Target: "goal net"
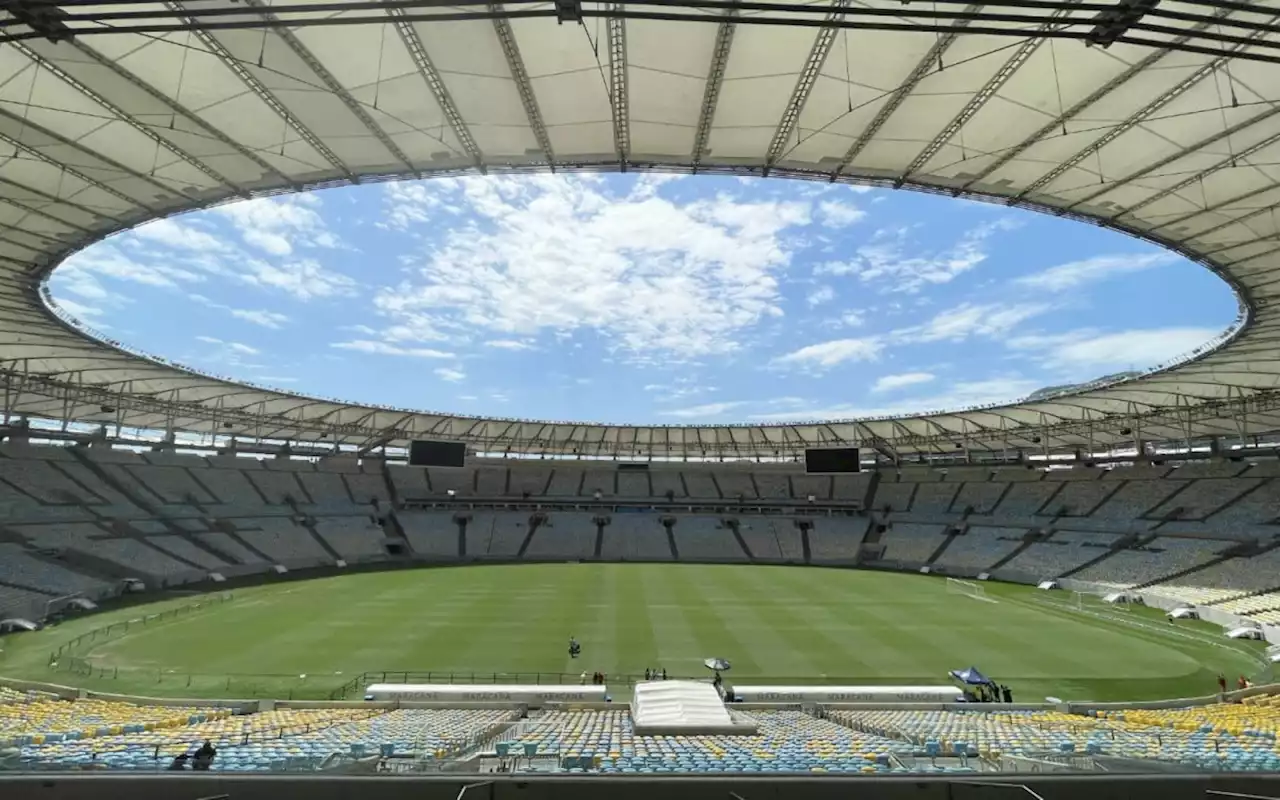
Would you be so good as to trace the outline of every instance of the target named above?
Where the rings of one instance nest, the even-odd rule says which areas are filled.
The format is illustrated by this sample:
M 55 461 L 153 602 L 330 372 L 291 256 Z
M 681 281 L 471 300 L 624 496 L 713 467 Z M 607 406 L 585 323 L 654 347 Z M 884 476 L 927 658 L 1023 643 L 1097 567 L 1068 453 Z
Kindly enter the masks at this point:
M 1072 606 L 1078 610 L 1084 610 L 1130 612 L 1131 608 L 1127 600 L 1112 599 L 1111 596 L 1101 596 L 1095 593 L 1074 591 Z
M 980 599 L 986 599 L 986 592 L 984 587 L 978 583 L 954 578 L 946 578 L 948 594 L 961 594 Z

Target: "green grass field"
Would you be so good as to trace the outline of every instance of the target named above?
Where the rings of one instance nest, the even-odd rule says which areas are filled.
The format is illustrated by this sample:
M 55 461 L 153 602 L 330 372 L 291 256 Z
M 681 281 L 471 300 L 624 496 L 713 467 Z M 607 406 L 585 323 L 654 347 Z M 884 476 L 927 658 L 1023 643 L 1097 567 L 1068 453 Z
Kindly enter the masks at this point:
M 715 655 L 732 661 L 731 682 L 945 683 L 947 670 L 976 665 L 1029 702 L 1052 696 L 1075 700 L 1147 699 L 1211 693 L 1217 676 L 1259 673 L 1261 646 L 1229 642 L 1214 625 L 1168 624 L 1156 611 L 1115 612 L 1096 602 L 1079 611 L 1070 593 L 1045 593 L 1021 586 L 988 584 L 986 601 L 947 592 L 946 580 L 918 575 L 798 567 L 622 564 L 546 564 L 405 570 L 290 582 L 237 590 L 230 601 L 78 645 L 74 655 L 95 667 L 91 675 L 66 671 L 69 658 L 50 669 L 49 653 L 86 631 L 194 600 L 190 597 L 92 615 L 42 632 L 9 637 L 0 656 L 0 674 L 148 696 L 319 697 L 368 671 L 432 671 L 455 680 L 508 680 L 554 682 L 597 670 L 617 676 L 663 666 L 674 676 L 706 675 L 701 660 Z M 565 643 L 572 634 L 584 645 L 581 659 L 569 660 Z

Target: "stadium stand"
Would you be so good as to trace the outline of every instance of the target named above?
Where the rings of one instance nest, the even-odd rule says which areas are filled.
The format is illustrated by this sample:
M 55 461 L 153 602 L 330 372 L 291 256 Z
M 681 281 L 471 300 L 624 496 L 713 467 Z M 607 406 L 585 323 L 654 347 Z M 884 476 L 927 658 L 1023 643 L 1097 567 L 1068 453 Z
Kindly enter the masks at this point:
M 925 564 L 933 553 L 942 545 L 946 538 L 945 527 L 941 525 L 906 523 L 895 523 L 882 539 L 886 546 L 882 559 L 883 561 L 908 565 L 914 564 L 919 565 Z
M 754 499 L 758 498 L 757 489 L 748 472 L 732 469 L 714 473 L 710 477 L 718 487 L 719 492 L 708 495 L 714 497 L 722 496 L 726 499 Z
M 467 557 L 475 558 L 511 559 L 517 557 L 522 546 L 529 533 L 529 514 L 516 512 L 499 513 L 473 512 L 471 518 L 466 524 L 466 539 Z
M 1225 543 L 1221 541 L 1159 537 L 1141 549 L 1128 549 L 1115 552 L 1107 558 L 1074 574 L 1073 579 L 1115 589 L 1125 589 L 1149 583 L 1158 579 L 1211 561 L 1224 549 Z
M 936 560 L 935 564 L 949 571 L 959 571 L 980 572 L 986 570 L 1021 546 L 1025 530 L 1014 528 L 992 528 L 973 526 L 966 533 L 954 539 Z
M 94 698 L 70 700 L 0 687 L 0 747 L 17 747 L 23 762 L 51 767 L 155 770 L 208 739 L 218 750 L 214 771 L 275 771 L 316 768 L 334 756 L 396 755 L 443 759 L 490 741 L 489 752 L 521 752 L 528 746 L 555 767 L 607 773 L 812 772 L 872 774 L 894 772 L 971 772 L 978 767 L 962 759 L 939 762 L 935 756 L 998 759 L 1003 755 L 1036 758 L 1071 753 L 1166 761 L 1214 771 L 1276 771 L 1280 766 L 1274 738 L 1280 731 L 1280 697 L 1263 694 L 1237 702 L 1168 709 L 1126 709 L 1073 714 L 1050 710 L 850 709 L 735 711 L 739 720 L 756 725 L 756 735 L 639 736 L 627 710 L 545 710 L 524 719 L 518 708 L 459 709 L 279 708 L 252 713 L 205 706 L 149 706 Z
M 808 533 L 811 563 L 854 563 L 858 558 L 860 549 L 869 529 L 870 521 L 865 517 L 831 517 L 829 518 L 813 520 L 813 526 Z
M 975 574 L 984 570 L 1013 581 L 1068 576 L 1100 589 L 1135 587 L 1182 602 L 1206 604 L 1260 621 L 1276 621 L 1279 553 L 1259 545 L 1260 555 L 1223 557 L 1231 542 L 1275 536 L 1267 526 L 1280 512 L 1280 464 L 1220 462 L 1168 466 L 1040 471 L 1022 468 L 957 467 L 832 476 L 806 475 L 797 467 L 724 464 L 620 470 L 606 464 L 488 461 L 466 469 L 412 469 L 346 457 L 306 460 L 35 445 L 0 443 L 0 501 L 10 514 L 0 533 L 0 581 L 8 607 L 48 606 L 46 598 L 81 594 L 97 600 L 119 592 L 124 578 L 139 577 L 152 587 L 207 579 L 211 571 L 239 577 L 283 564 L 292 568 L 389 559 L 386 546 L 404 535 L 407 559 L 672 560 L 852 565 L 866 560 L 906 567 L 930 563 L 945 572 Z M 810 496 L 817 502 L 868 504 L 873 516 L 789 516 L 786 505 L 805 504 Z M 658 514 L 579 510 L 557 504 L 590 498 L 598 488 L 603 496 L 658 507 Z M 755 504 L 778 500 L 783 512 L 698 513 L 693 502 L 734 502 L 739 494 Z M 398 502 L 450 503 L 448 510 L 396 510 L 384 531 L 368 503 L 375 500 L 390 509 L 393 489 Z M 544 509 L 504 510 L 498 503 L 519 502 L 527 494 L 551 505 Z M 662 515 L 675 520 L 670 533 L 660 522 Z M 668 491 L 675 505 L 664 512 Z
M 637 513 L 614 513 L 610 523 L 604 529 L 601 551 L 601 557 L 608 560 L 645 561 L 669 561 L 673 558 L 666 531 L 658 515 Z
M 960 513 L 991 514 L 1010 488 L 1011 484 L 1004 482 L 966 482 L 961 486 L 952 503 L 951 508 L 953 512 Z
M 624 471 L 617 474 L 617 492 L 619 497 L 628 498 L 648 498 L 653 496 L 648 471 Z
M 317 519 L 314 526 L 315 533 L 344 559 L 353 562 L 363 561 L 382 556 L 385 552 L 382 545 L 385 532 L 367 517 L 330 517 Z
M 871 773 L 891 771 L 889 755 L 913 751 L 912 744 L 858 731 L 796 711 L 742 712 L 742 717 L 758 725 L 758 736 L 705 735 L 642 737 L 635 734 L 629 711 L 604 711 L 551 711 L 536 718 L 512 742 L 517 745 L 534 744 L 539 752 L 599 761 L 596 769 L 605 773 L 739 772 L 834 772 Z
M 1194 604 L 1217 604 L 1222 610 L 1231 611 L 1223 602 L 1247 594 L 1280 587 L 1280 550 L 1274 549 L 1261 554 L 1230 559 L 1149 587 L 1148 592 L 1174 598 L 1183 602 Z
M 0 542 L 0 580 L 17 587 L 40 590 L 63 595 L 83 594 L 92 597 L 101 597 L 111 590 L 110 584 L 105 581 L 79 573 L 26 550 L 19 544 Z
M 397 511 L 396 516 L 414 552 L 420 556 L 431 557 L 456 558 L 459 554 L 459 527 L 452 512 Z M 468 541 L 468 552 L 471 552 L 471 543 Z
M 546 559 L 569 560 L 589 559 L 593 557 L 598 528 L 594 514 L 579 512 L 556 512 L 549 515 L 546 522 L 538 524 L 525 550 L 525 557 Z
M 1122 538 L 1113 534 L 1079 531 L 1060 530 L 1052 533 L 1051 537 L 1030 543 L 1026 548 L 1000 567 L 1002 571 L 1029 576 L 1030 580 L 1044 580 L 1064 575 L 1107 553 L 1111 547 Z
M 717 517 L 691 515 L 678 517 L 673 529 L 681 560 L 710 561 L 747 561 L 748 556 L 736 542 L 734 532 Z
M 950 483 L 931 482 L 919 484 L 915 491 L 913 503 L 910 509 L 913 513 L 930 514 L 939 514 L 946 513 L 950 508 L 960 488 L 958 484 Z
M 782 549 L 774 521 L 764 518 L 739 520 L 739 533 L 751 554 L 754 560 L 779 562 L 784 560 Z

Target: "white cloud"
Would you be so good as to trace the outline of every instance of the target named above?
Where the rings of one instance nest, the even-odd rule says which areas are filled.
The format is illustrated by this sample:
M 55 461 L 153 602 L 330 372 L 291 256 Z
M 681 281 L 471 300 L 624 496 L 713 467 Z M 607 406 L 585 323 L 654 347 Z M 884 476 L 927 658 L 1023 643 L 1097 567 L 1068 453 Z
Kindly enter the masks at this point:
M 226 246 L 224 242 L 216 237 L 187 224 L 183 224 L 171 219 L 161 219 L 136 227 L 131 233 L 141 240 L 179 249 L 216 252 L 224 250 Z
M 200 335 L 195 337 L 197 341 L 209 344 L 219 345 L 236 354 L 251 355 L 256 355 L 260 353 L 258 349 L 242 343 L 222 340 L 218 338 L 206 335 Z
M 980 304 L 965 303 L 941 312 L 924 324 L 894 331 L 894 338 L 906 342 L 962 341 L 975 336 L 992 337 L 1007 334 L 1019 324 L 1049 310 L 1049 306 L 1041 304 Z
M 685 419 L 706 419 L 719 416 L 733 409 L 738 408 L 745 404 L 742 400 L 726 402 L 709 403 L 697 406 L 659 411 L 661 415 Z
M 987 241 L 997 232 L 1015 227 L 1017 223 L 1009 219 L 1002 219 L 980 225 L 966 233 L 950 247 L 934 252 L 922 250 L 910 240 L 911 228 L 883 229 L 875 232 L 868 243 L 856 249 L 854 259 L 846 262 L 829 262 L 814 268 L 814 275 L 856 275 L 862 282 L 882 282 L 887 292 L 916 292 L 928 285 L 944 284 L 973 269 L 987 259 Z
M 1041 386 L 1038 382 L 1015 376 L 960 382 L 935 395 L 907 398 L 885 406 L 873 407 L 845 404 L 825 406 L 810 406 L 787 411 L 763 411 L 746 415 L 748 419 L 766 422 L 864 418 L 896 416 L 960 409 L 1013 401 L 1026 396 Z
M 112 295 L 95 280 L 102 277 L 160 288 L 175 288 L 181 283 L 204 281 L 204 275 L 174 265 L 172 261 L 165 263 L 145 263 L 127 254 L 112 243 L 104 243 L 75 254 L 60 267 L 57 274 L 67 282 L 66 289 L 89 299 L 100 299 Z
M 836 200 L 829 200 L 818 203 L 818 213 L 824 227 L 833 228 L 839 228 L 853 224 L 861 220 L 866 216 L 866 212 L 851 204 Z
M 322 266 L 313 259 L 298 259 L 274 265 L 256 259 L 246 265 L 247 271 L 240 275 L 241 279 L 252 285 L 277 289 L 303 301 L 334 296 L 348 296 L 354 293 L 357 284 L 353 279 Z
M 460 382 L 466 378 L 466 373 L 461 370 L 445 367 L 434 369 L 434 374 L 443 380 L 450 382 Z
M 856 310 L 844 312 L 839 319 L 839 323 L 847 327 L 860 327 L 864 325 L 866 321 L 863 312 Z
M 933 374 L 925 372 L 915 372 L 881 376 L 872 387 L 871 392 L 885 392 L 930 382 L 936 378 Z
M 259 326 L 274 329 L 278 329 L 291 320 L 288 316 L 282 313 L 259 309 L 253 310 L 232 308 L 227 311 L 234 317 Z
M 547 332 L 594 331 L 635 357 L 652 359 L 658 351 L 668 360 L 731 352 L 739 347 L 740 333 L 763 318 L 782 315 L 777 276 L 792 257 L 781 234 L 789 227 L 809 223 L 809 203 L 744 202 L 727 195 L 680 205 L 657 196 L 613 197 L 595 178 L 547 176 L 455 179 L 444 185 L 450 193 L 443 201 L 465 205 L 478 221 L 454 228 L 415 268 L 409 281 L 379 293 L 375 308 L 401 326 L 423 325 L 433 330 L 484 331 L 500 341 Z
M 1108 279 L 1119 275 L 1145 270 L 1171 263 L 1177 259 L 1173 254 L 1166 252 L 1155 252 L 1138 255 L 1105 255 L 1058 265 L 1028 276 L 1017 278 L 1016 283 L 1034 289 L 1055 292 L 1075 288 L 1082 285 Z
M 460 395 L 456 398 L 459 400 L 468 402 L 478 400 L 478 397 L 474 395 Z
M 259 198 L 221 206 L 216 210 L 237 228 L 246 243 L 275 256 L 291 255 L 297 247 L 317 247 L 332 248 L 338 246 L 338 240 L 329 230 L 327 224 L 315 209 L 321 202 L 315 195 L 291 195 L 278 197 Z
M 817 288 L 808 295 L 807 301 L 810 306 L 817 306 L 829 302 L 835 298 L 836 294 L 834 290 L 831 286 L 824 285 Z
M 1203 345 L 1219 333 L 1219 329 L 1199 327 L 1172 327 L 1158 329 L 1134 330 L 1105 334 L 1059 343 L 1047 352 L 1048 359 L 1055 364 L 1065 367 L 1111 369 L 1144 369 L 1155 366 L 1187 353 Z
M 436 359 L 452 358 L 455 354 L 432 349 L 420 348 L 405 348 L 385 342 L 368 340 L 354 340 L 345 342 L 331 343 L 330 347 L 372 354 L 403 356 Z
M 847 361 L 868 361 L 877 359 L 882 349 L 882 344 L 875 338 L 839 339 L 806 346 L 776 359 L 775 363 L 782 365 L 789 365 L 812 368 L 828 368 Z
M 534 345 L 525 341 L 506 339 L 500 339 L 496 340 L 489 340 L 484 343 L 487 347 L 510 350 L 526 350 L 533 349 Z

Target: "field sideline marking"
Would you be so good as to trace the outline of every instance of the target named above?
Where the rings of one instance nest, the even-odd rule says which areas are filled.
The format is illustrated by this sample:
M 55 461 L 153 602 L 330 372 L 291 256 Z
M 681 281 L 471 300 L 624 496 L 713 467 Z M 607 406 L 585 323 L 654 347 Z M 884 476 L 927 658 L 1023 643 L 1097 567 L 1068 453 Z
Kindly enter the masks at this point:
M 1149 632 L 1174 644 L 1178 638 L 1185 642 L 1211 646 L 1247 658 L 1257 666 L 1265 666 L 1261 659 L 1245 649 L 1217 641 L 1208 633 L 1178 629 L 1177 627 L 1169 628 L 1116 613 L 1106 613 L 1096 610 L 1078 608 L 1053 600 L 1036 598 L 1028 601 L 1021 601 L 1029 607 L 1041 606 L 1040 610 L 1047 609 L 1074 614 L 1084 614 L 1112 624 L 1121 624 Z

